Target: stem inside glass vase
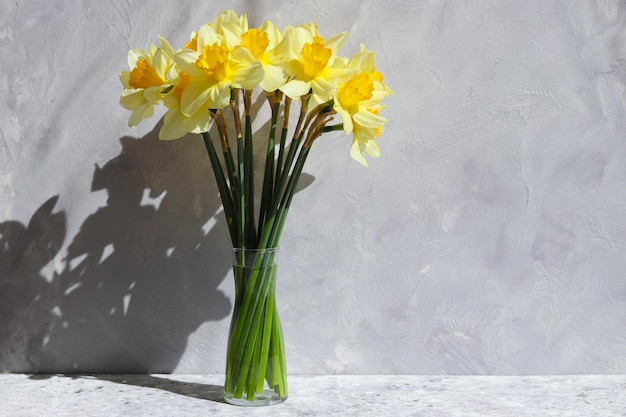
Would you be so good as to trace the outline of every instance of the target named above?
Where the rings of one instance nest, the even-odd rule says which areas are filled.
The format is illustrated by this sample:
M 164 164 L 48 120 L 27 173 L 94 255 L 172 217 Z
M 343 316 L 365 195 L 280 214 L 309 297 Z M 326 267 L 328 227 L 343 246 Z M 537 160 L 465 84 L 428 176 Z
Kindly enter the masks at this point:
M 233 270 L 235 283 L 235 303 L 230 327 L 227 352 L 226 374 L 224 397 L 228 403 L 244 406 L 262 406 L 283 402 L 287 397 L 287 388 L 284 345 L 282 331 L 275 300 L 275 290 L 278 254 L 278 248 L 258 249 L 234 248 Z

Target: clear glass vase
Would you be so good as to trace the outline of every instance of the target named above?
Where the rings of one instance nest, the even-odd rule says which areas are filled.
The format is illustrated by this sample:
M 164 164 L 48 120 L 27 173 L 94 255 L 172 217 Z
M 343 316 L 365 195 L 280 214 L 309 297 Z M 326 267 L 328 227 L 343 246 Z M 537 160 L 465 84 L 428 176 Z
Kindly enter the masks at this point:
M 228 340 L 224 396 L 227 403 L 243 406 L 261 406 L 277 404 L 287 400 L 287 386 L 285 360 L 285 353 L 282 330 L 275 302 L 275 289 L 278 254 L 278 248 L 262 249 L 252 249 L 236 248 L 232 251 L 234 255 L 233 266 L 235 285 L 235 300 Z

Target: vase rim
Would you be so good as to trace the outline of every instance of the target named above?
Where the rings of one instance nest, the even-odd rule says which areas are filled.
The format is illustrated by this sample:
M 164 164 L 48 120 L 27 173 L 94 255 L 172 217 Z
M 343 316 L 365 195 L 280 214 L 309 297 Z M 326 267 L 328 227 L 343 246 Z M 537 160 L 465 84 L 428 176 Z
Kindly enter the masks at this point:
M 279 249 L 278 245 L 277 247 L 261 248 L 263 249 L 255 248 L 247 248 L 233 247 L 233 252 L 235 253 L 248 252 L 256 253 L 261 252 L 277 252 Z

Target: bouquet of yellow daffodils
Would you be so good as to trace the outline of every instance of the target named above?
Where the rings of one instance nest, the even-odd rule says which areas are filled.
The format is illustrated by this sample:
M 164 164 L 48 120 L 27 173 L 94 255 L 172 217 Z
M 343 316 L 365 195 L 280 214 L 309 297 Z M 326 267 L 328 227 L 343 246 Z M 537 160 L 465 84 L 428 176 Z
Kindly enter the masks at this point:
M 286 380 L 281 330 L 273 298 L 275 274 L 271 261 L 256 255 L 258 251 L 277 247 L 298 180 L 313 142 L 324 133 L 339 130 L 352 135 L 350 156 L 367 167 L 365 156 L 378 157 L 380 152 L 376 140 L 387 120 L 379 115 L 383 99 L 392 93 L 375 67 L 375 54 L 363 46 L 350 58 L 339 56 L 338 51 L 347 38 L 346 31 L 323 39 L 314 23 L 289 26 L 281 30 L 268 20 L 257 28 L 249 28 L 246 15 L 237 16 L 233 11 L 225 11 L 190 35 L 187 45 L 175 51 L 164 37 L 158 37 L 160 46 L 153 45 L 147 50 L 130 50 L 128 56 L 129 71 L 119 73 L 124 89 L 119 103 L 131 112 L 129 127 L 153 115 L 155 104 L 164 105 L 167 109 L 159 135 L 160 139 L 173 140 L 194 132 L 202 135 L 218 187 L 232 242 L 244 267 L 235 269 L 236 297 L 228 347 L 225 391 L 227 398 L 254 400 L 263 390 L 264 380 L 279 398 L 286 398 Z M 265 150 L 262 188 L 259 201 L 255 202 L 253 143 L 263 139 L 253 138 L 251 114 L 254 90 L 265 95 L 271 110 L 270 127 Z M 208 133 L 211 122 L 216 126 L 219 138 L 214 144 Z M 295 120 L 295 127 L 289 136 L 290 126 Z M 294 100 L 298 108 L 291 115 Z M 255 255 L 250 261 L 246 251 Z M 337 124 L 330 124 L 338 114 Z

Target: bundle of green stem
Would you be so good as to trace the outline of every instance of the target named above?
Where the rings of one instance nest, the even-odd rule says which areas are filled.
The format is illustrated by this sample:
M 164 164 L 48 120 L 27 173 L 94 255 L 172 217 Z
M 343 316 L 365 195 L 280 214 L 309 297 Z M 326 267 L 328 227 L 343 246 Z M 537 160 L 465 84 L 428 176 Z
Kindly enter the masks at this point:
M 236 293 L 235 306 L 231 323 L 227 354 L 225 393 L 227 397 L 240 399 L 245 395 L 246 400 L 254 401 L 256 393 L 269 398 L 264 391 L 266 379 L 269 388 L 276 393 L 270 397 L 281 399 L 287 398 L 287 389 L 285 355 L 282 332 L 275 301 L 276 262 L 277 248 L 261 251 L 235 249 L 235 259 L 234 272 Z
M 280 398 L 287 397 L 286 375 L 282 332 L 275 304 L 276 267 L 274 262 L 275 252 L 299 178 L 313 142 L 325 132 L 340 129 L 342 125 L 326 126 L 335 113 L 332 101 L 308 110 L 310 94 L 301 98 L 299 116 L 292 137 L 288 140 L 291 99 L 280 92 L 266 93 L 271 109 L 271 122 L 266 146 L 261 197 L 256 211 L 254 181 L 255 176 L 253 148 L 254 142 L 252 131 L 251 108 L 252 91 L 232 89 L 230 103 L 236 135 L 236 159 L 229 139 L 227 123 L 222 110 L 210 111 L 219 133 L 222 157 L 220 158 L 208 132 L 202 134 L 214 173 L 237 258 L 234 269 L 236 294 L 234 311 L 230 329 L 227 356 L 225 392 L 235 398 L 254 399 L 255 393 L 262 392 L 265 382 Z M 239 107 L 240 95 L 243 95 L 244 110 L 243 125 Z M 279 121 L 283 124 L 277 139 Z

